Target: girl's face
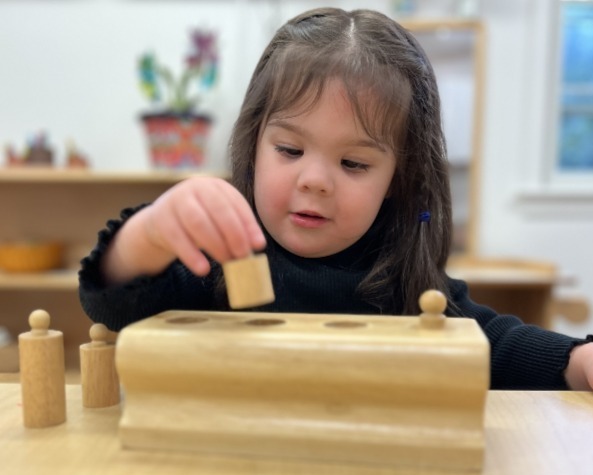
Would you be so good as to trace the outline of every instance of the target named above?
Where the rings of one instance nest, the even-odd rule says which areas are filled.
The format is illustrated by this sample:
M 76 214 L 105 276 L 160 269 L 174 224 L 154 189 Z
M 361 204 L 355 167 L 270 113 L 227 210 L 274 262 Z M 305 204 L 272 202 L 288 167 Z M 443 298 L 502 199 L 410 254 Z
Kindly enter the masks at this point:
M 310 258 L 329 256 L 345 249 L 361 238 L 372 224 L 388 191 L 396 166 L 396 161 L 392 151 L 371 139 L 363 130 L 352 109 L 342 85 L 338 80 L 327 83 L 321 98 L 310 111 L 297 115 L 298 111 L 288 111 L 270 117 L 258 140 L 255 165 L 254 195 L 257 212 L 265 228 L 282 247 L 298 256 Z

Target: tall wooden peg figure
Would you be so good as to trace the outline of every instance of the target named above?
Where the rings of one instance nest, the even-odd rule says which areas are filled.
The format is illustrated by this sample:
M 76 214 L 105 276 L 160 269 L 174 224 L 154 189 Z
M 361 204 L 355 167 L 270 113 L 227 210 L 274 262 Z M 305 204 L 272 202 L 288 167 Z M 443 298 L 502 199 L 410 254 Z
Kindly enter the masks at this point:
M 120 394 L 119 381 L 115 364 L 115 344 L 109 341 L 110 332 L 104 324 L 93 324 L 89 331 L 91 342 L 80 345 L 82 400 L 83 406 L 89 408 L 99 408 L 112 406 L 118 404 L 120 400 Z
M 431 329 L 439 329 L 444 327 L 446 320 L 444 313 L 447 305 L 447 300 L 445 296 L 442 292 L 435 290 L 428 290 L 422 294 L 419 300 L 419 305 L 422 311 L 420 318 L 420 324 L 422 328 Z
M 29 428 L 42 428 L 60 424 L 66 421 L 65 372 L 64 345 L 62 332 L 49 329 L 50 323 L 50 316 L 45 310 L 34 310 L 29 317 L 30 332 L 20 334 L 18 339 L 19 345 L 20 371 L 24 425 Z

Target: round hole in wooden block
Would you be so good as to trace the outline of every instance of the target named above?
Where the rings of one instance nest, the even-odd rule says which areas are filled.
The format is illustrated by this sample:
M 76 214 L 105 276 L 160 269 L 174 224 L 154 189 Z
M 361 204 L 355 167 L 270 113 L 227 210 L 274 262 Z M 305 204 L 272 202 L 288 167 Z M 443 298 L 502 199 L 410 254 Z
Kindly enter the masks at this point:
M 285 321 L 280 319 L 275 319 L 261 318 L 259 319 L 255 319 L 246 321 L 245 324 L 256 326 L 267 326 L 280 325 L 285 323 Z
M 171 317 L 166 319 L 167 324 L 168 323 L 177 324 L 186 324 L 203 323 L 208 321 L 208 318 L 204 317 L 192 316 L 180 316 L 178 317 Z
M 326 327 L 344 329 L 353 328 L 357 328 L 366 327 L 367 325 L 366 323 L 354 321 L 332 321 L 330 322 L 326 322 L 325 325 Z

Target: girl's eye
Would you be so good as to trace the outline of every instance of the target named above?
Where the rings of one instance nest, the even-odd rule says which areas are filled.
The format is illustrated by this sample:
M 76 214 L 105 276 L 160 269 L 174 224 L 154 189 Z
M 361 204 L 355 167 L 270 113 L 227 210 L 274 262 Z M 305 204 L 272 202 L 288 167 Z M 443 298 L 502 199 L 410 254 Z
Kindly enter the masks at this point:
M 299 158 L 303 155 L 303 151 L 301 150 L 279 145 L 277 145 L 276 147 L 275 145 L 275 150 L 282 155 L 289 158 Z
M 369 166 L 369 165 L 361 163 L 346 159 L 343 159 L 341 162 L 343 167 L 351 171 L 364 171 L 368 170 Z

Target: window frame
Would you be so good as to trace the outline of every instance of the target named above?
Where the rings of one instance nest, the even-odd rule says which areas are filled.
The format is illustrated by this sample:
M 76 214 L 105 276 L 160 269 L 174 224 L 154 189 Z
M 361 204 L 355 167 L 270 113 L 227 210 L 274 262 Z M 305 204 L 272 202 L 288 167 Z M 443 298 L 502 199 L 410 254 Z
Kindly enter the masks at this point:
M 576 193 L 580 189 L 585 192 L 593 183 L 593 167 L 587 170 L 579 169 L 563 169 L 560 162 L 561 158 L 561 132 L 564 108 L 562 98 L 564 82 L 563 55 L 565 37 L 564 36 L 564 16 L 563 7 L 569 4 L 579 4 L 588 3 L 593 9 L 593 0 L 562 0 L 555 2 L 554 29 L 554 47 L 551 52 L 552 61 L 550 75 L 552 82 L 550 89 L 550 99 L 549 112 L 550 121 L 548 129 L 550 133 L 546 134 L 547 140 L 545 150 L 549 151 L 546 158 L 546 180 L 552 188 L 561 188 L 570 186 Z M 593 109 L 591 115 L 593 116 Z

